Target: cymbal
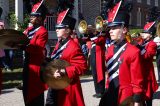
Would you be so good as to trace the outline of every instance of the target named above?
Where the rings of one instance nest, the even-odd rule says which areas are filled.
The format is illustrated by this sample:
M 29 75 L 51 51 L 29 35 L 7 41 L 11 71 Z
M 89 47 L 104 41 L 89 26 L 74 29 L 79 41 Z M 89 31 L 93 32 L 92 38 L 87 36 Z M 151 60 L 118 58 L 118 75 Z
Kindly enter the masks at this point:
M 29 42 L 29 40 L 26 35 L 25 35 L 21 32 L 16 30 L 10 29 L 4 29 L 0 30 L 0 48 L 5 49 L 17 49 L 17 48 L 16 46 L 14 47 L 13 45 L 20 45 L 18 46 L 23 45 L 27 45 Z
M 53 77 L 54 72 L 58 69 L 63 69 L 68 66 L 70 65 L 67 61 L 59 59 L 55 59 L 57 60 L 54 60 L 50 62 L 46 65 L 46 67 L 41 68 L 46 71 L 43 72 L 43 78 L 47 85 L 52 88 L 55 89 L 63 89 L 67 87 L 71 82 L 72 80 L 67 77 L 69 76 L 65 75 L 61 78 L 59 79 Z

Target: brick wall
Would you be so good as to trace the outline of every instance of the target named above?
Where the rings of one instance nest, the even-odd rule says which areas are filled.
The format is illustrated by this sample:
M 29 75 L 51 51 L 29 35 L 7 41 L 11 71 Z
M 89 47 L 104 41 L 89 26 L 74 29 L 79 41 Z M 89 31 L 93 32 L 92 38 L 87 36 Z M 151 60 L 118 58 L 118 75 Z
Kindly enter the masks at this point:
M 101 2 L 100 1 L 102 0 L 81 0 L 82 13 L 84 17 L 88 24 L 92 24 L 93 26 L 94 22 L 94 21 L 97 15 L 98 16 L 100 13 L 100 6 Z M 155 0 L 151 0 L 151 1 L 150 5 L 147 5 L 147 0 L 141 0 L 141 3 L 137 3 L 137 0 L 127 0 L 129 1 L 133 1 L 133 9 L 131 13 L 131 24 L 133 27 L 137 27 L 137 18 L 137 14 L 138 8 L 141 8 L 141 26 L 138 26 L 140 28 L 142 28 L 144 25 L 146 21 L 146 17 L 147 9 L 150 7 L 155 6 Z M 160 10 L 160 1 L 158 0 L 159 4 L 158 2 L 159 5 L 158 7 Z

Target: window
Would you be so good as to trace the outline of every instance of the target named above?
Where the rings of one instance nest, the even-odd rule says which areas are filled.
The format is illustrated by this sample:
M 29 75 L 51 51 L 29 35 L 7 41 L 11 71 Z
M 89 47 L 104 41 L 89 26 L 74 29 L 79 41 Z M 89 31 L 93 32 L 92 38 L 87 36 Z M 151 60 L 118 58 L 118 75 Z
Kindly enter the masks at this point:
M 150 5 L 150 0 L 147 0 L 147 4 Z
M 141 26 L 141 10 L 142 9 L 138 8 L 137 15 L 137 26 Z
M 49 31 L 55 31 L 55 27 L 57 18 L 56 16 L 46 16 L 46 21 L 44 23 L 45 28 Z
M 138 3 L 141 3 L 141 0 L 137 0 Z
M 159 7 L 158 6 L 158 0 L 155 0 L 155 6 Z

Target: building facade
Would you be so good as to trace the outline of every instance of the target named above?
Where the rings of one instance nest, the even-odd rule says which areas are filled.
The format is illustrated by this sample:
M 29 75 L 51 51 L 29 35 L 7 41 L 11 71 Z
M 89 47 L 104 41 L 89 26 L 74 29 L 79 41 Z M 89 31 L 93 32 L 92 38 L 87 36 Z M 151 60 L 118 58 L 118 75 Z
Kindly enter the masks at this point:
M 160 6 L 160 1 L 158 0 L 129 0 L 127 1 L 132 1 L 133 3 L 133 7 L 132 11 L 130 15 L 131 15 L 130 25 L 133 27 L 135 27 L 142 28 L 144 25 L 146 21 L 146 17 L 147 9 L 154 6 L 158 7 L 160 10 L 159 4 Z M 85 20 L 89 23 L 87 24 L 94 24 L 94 21 L 97 16 L 100 15 L 101 11 L 101 7 L 103 6 L 103 1 L 105 0 L 79 0 L 80 4 L 79 9 L 83 15 Z
M 105 0 L 75 0 L 75 9 L 73 12 L 73 18 L 74 16 L 77 20 L 77 22 L 76 26 L 78 26 L 78 24 L 81 19 L 85 19 L 86 20 L 88 24 L 94 25 L 95 18 L 100 15 L 100 14 L 102 10 L 101 10 L 103 6 L 103 1 Z M 127 0 L 133 2 L 133 9 L 130 15 L 131 15 L 130 25 L 133 27 L 135 27 L 142 28 L 144 25 L 146 21 L 146 17 L 147 9 L 154 6 L 158 7 L 160 11 L 160 9 L 159 4 L 160 6 L 160 1 L 158 0 Z M 26 3 L 26 0 L 0 0 L 0 5 L 3 9 L 4 10 L 2 15 L 2 19 L 0 20 L 4 20 L 6 24 L 6 27 L 10 28 L 9 27 L 8 25 L 7 27 L 8 15 L 11 11 L 14 12 L 20 21 L 23 21 L 23 15 L 20 14 L 23 14 L 23 9 L 20 9 L 21 8 L 25 8 L 25 7 L 24 3 Z M 52 27 L 55 26 L 56 17 L 51 17 L 49 16 L 48 18 L 49 22 L 45 24 L 48 29 L 50 35 L 49 36 L 50 39 L 55 39 L 56 37 L 55 32 L 55 28 Z M 23 5 L 23 7 L 19 7 L 22 5 Z M 32 1 L 34 0 L 29 0 Z

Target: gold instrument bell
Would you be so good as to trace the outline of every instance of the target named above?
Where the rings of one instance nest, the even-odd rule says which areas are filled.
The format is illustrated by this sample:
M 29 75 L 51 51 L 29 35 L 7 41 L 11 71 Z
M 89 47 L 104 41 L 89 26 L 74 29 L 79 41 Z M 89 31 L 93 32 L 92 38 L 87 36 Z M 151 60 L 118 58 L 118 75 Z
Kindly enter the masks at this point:
M 88 26 L 86 21 L 84 20 L 80 21 L 80 22 L 78 26 L 78 29 L 81 34 L 85 34 L 87 32 L 87 28 Z
M 103 19 L 101 16 L 97 16 L 95 20 L 95 26 L 97 31 L 99 32 L 103 30 L 103 24 L 104 26 Z
M 95 20 L 95 28 L 89 28 L 86 21 L 84 20 L 80 21 L 79 26 L 78 24 L 78 29 L 81 34 L 85 34 L 89 32 L 89 30 L 95 30 L 99 32 L 103 30 L 104 30 L 104 25 L 103 18 L 101 16 L 97 16 Z
M 158 37 L 159 35 L 160 37 L 160 21 L 157 25 L 156 33 Z

